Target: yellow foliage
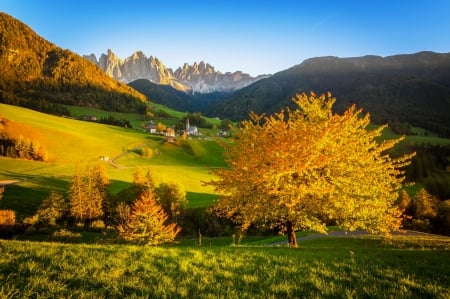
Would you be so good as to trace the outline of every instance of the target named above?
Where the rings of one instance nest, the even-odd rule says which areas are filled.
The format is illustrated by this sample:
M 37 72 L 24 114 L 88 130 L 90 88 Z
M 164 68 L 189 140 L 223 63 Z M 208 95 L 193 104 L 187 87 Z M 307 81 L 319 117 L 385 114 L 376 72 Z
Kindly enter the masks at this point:
M 374 232 L 388 233 L 400 225 L 400 212 L 396 208 L 395 202 L 404 177 L 400 168 L 408 164 L 412 155 L 393 159 L 385 153 L 403 138 L 377 143 L 376 138 L 380 136 L 384 126 L 374 130 L 367 130 L 370 120 L 369 115 L 363 115 L 353 106 L 341 115 L 332 113 L 332 107 L 336 99 L 329 94 L 317 96 L 312 94 L 299 94 L 292 100 L 300 107 L 294 110 L 284 109 L 278 113 L 269 116 L 250 114 L 250 120 L 244 121 L 233 144 L 224 146 L 229 169 L 219 169 L 214 172 L 220 179 L 208 183 L 224 195 L 214 208 L 219 215 L 229 217 L 244 225 L 257 224 L 269 224 L 276 227 L 291 222 L 298 229 L 310 229 L 322 232 L 326 231 L 325 220 L 332 220 L 347 230 L 364 229 Z

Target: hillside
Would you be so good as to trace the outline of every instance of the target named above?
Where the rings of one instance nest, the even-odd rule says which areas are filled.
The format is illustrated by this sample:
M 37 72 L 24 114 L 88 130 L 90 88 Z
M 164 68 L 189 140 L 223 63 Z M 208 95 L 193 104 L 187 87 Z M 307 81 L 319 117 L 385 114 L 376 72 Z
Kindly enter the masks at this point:
M 33 213 L 41 200 L 47 196 L 50 190 L 58 190 L 66 193 L 69 180 L 77 163 L 83 167 L 89 163 L 104 163 L 107 168 L 107 174 L 111 181 L 111 191 L 116 193 L 131 183 L 136 167 L 149 168 L 153 175 L 155 182 L 177 183 L 186 191 L 190 206 L 206 205 L 213 199 L 212 188 L 203 186 L 202 181 L 211 180 L 210 167 L 220 167 L 225 165 L 222 156 L 222 148 L 213 140 L 189 140 L 182 144 L 174 144 L 166 142 L 164 137 L 145 133 L 141 131 L 54 116 L 15 106 L 0 104 L 0 110 L 3 116 L 9 120 L 21 123 L 32 128 L 39 137 L 40 144 L 45 144 L 48 154 L 48 163 L 0 157 L 0 180 L 20 180 L 20 184 L 6 188 L 5 195 L 0 204 L 0 209 L 7 208 L 22 212 L 19 216 L 28 216 Z M 145 157 L 139 154 L 138 148 L 149 148 L 153 153 L 153 157 Z M 108 157 L 109 161 L 101 161 L 100 157 Z
M 61 104 L 94 107 L 112 111 L 137 111 L 144 112 L 146 108 L 146 97 L 124 84 L 118 82 L 108 76 L 98 67 L 69 50 L 64 50 L 42 38 L 26 25 L 4 13 L 0 13 L 0 65 L 2 72 L 0 79 L 0 102 L 15 105 L 28 107 L 36 110 L 61 114 L 67 112 L 62 107 L 54 104 Z
M 450 119 L 448 115 L 450 108 L 450 53 L 442 54 L 430 52 L 421 52 L 416 54 L 385 57 L 371 56 L 352 58 L 323 57 L 309 59 L 298 65 L 255 83 L 238 91 L 208 110 L 207 114 L 237 120 L 246 118 L 251 110 L 257 113 L 270 113 L 278 110 L 282 107 L 292 104 L 291 99 L 296 92 L 305 92 L 314 91 L 318 93 L 331 91 L 337 99 L 335 110 L 340 113 L 354 103 L 371 114 L 372 120 L 377 123 L 385 123 L 392 120 L 410 123 L 412 125 L 422 127 L 445 136 L 450 136 Z

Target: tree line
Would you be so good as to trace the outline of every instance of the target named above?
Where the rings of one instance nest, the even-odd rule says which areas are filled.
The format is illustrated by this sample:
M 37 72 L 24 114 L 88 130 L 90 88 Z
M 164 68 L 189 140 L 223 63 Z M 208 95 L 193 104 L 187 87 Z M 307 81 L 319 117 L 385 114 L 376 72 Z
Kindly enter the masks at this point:
M 134 175 L 133 184 L 116 195 L 109 193 L 109 180 L 102 164 L 93 165 L 87 165 L 84 171 L 77 165 L 70 182 L 67 201 L 64 195 L 56 191 L 51 191 L 47 198 L 43 200 L 35 215 L 25 219 L 24 223 L 35 229 L 58 227 L 67 229 L 73 226 L 80 226 L 86 229 L 93 227 L 98 229 L 115 228 L 119 240 L 145 244 L 155 245 L 172 242 L 181 230 L 178 220 L 186 208 L 187 202 L 185 194 L 178 185 L 165 183 L 155 186 L 150 172 L 138 168 Z
M 39 134 L 32 128 L 23 124 L 11 121 L 0 115 L 0 156 L 4 156 L 12 158 L 16 158 L 40 161 L 46 162 L 48 159 L 48 153 L 45 147 L 39 142 Z

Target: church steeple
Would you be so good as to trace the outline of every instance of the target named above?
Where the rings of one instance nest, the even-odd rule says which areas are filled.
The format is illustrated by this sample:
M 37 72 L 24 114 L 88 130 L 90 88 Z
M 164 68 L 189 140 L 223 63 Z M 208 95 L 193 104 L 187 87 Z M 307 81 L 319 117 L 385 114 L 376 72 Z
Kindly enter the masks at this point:
M 186 132 L 189 132 L 190 128 L 189 118 L 187 118 L 186 121 Z

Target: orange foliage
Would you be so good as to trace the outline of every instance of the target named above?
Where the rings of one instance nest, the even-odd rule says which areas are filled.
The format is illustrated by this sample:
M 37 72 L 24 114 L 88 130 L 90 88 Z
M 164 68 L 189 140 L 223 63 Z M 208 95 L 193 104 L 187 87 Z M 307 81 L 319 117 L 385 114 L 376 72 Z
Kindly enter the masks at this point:
M 118 227 L 119 234 L 126 240 L 135 242 L 140 244 L 153 245 L 160 245 L 158 244 L 173 242 L 176 236 L 181 230 L 181 228 L 175 224 L 165 224 L 168 217 L 161 205 L 156 201 L 154 193 L 143 193 L 133 204 L 131 208 L 131 213 L 126 224 Z
M 15 215 L 14 211 L 10 210 L 0 210 L 0 225 L 13 225 L 15 222 Z
M 0 156 L 7 156 L 13 158 L 20 158 L 47 162 L 48 158 L 48 154 L 46 149 L 39 141 L 41 138 L 40 134 L 33 128 L 21 123 L 11 121 L 5 118 L 0 115 Z
M 366 129 L 370 122 L 369 115 L 362 116 L 361 111 L 351 107 L 343 115 L 333 114 L 331 108 L 335 101 L 331 94 L 318 96 L 312 94 L 298 94 L 293 100 L 300 107 L 295 110 L 285 109 L 280 112 L 270 116 L 252 114 L 250 120 L 244 121 L 233 144 L 225 146 L 225 155 L 230 168 L 214 171 L 220 180 L 208 182 L 224 195 L 215 207 L 215 211 L 220 215 L 232 218 L 245 227 L 251 224 L 276 227 L 284 227 L 292 234 L 295 230 L 304 229 L 326 233 L 326 221 L 333 221 L 347 230 L 364 229 L 373 232 L 388 233 L 400 225 L 400 213 L 394 204 L 403 180 L 403 172 L 399 169 L 409 163 L 410 156 L 393 159 L 384 153 L 399 142 L 402 138 L 378 143 L 375 139 L 380 136 L 384 126 L 374 130 Z

